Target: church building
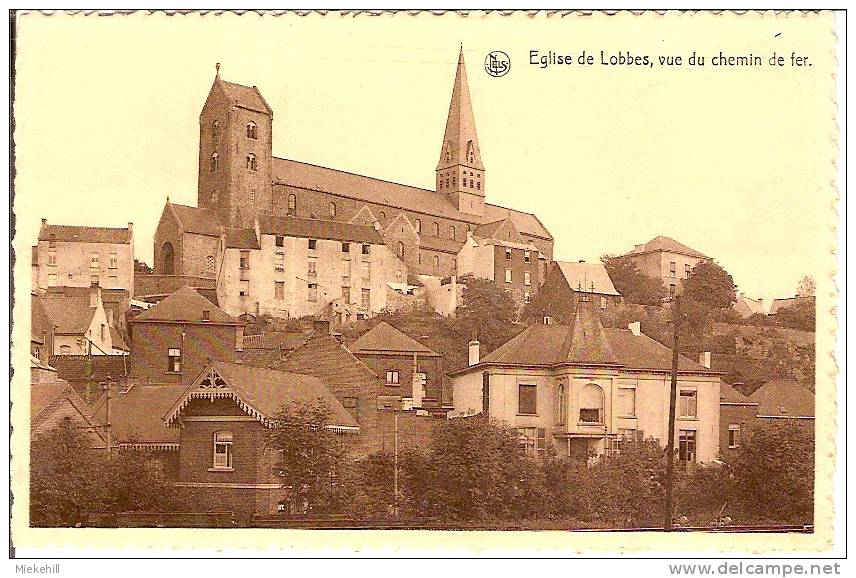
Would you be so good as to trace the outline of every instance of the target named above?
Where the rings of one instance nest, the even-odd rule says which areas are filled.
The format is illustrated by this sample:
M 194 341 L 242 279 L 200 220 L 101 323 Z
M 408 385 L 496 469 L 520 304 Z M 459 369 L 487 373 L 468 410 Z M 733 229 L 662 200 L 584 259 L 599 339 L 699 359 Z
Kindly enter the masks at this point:
M 154 240 L 155 274 L 190 276 L 217 280 L 218 286 L 228 276 L 225 239 L 241 239 L 256 247 L 260 225 L 271 217 L 346 223 L 352 225 L 352 233 L 361 238 L 381 237 L 391 255 L 405 266 L 404 275 L 429 275 L 441 278 L 460 274 L 458 263 L 460 251 L 476 231 L 494 223 L 507 222 L 516 230 L 515 239 L 520 246 L 536 248 L 539 256 L 535 263 L 552 260 L 553 237 L 535 215 L 491 204 L 486 201 L 487 183 L 467 81 L 463 52 L 459 56 L 446 125 L 435 170 L 434 191 L 275 156 L 272 145 L 273 111 L 257 88 L 226 82 L 218 71 L 200 116 L 198 195 L 196 208 L 166 203 Z M 400 282 L 402 268 L 395 265 L 385 268 L 389 277 L 385 282 Z M 298 280 L 284 280 L 284 288 L 311 294 Z M 335 293 L 346 289 L 338 282 L 327 297 L 331 302 L 343 297 Z M 275 278 L 260 280 L 272 295 L 277 289 Z M 284 255 L 285 260 L 307 259 L 306 255 Z M 293 270 L 305 272 L 307 264 L 297 263 Z

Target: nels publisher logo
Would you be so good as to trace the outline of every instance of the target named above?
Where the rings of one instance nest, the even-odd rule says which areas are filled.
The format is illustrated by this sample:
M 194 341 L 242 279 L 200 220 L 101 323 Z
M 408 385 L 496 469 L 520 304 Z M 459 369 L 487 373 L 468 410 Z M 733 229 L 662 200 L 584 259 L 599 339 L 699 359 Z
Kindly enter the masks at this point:
M 510 69 L 510 58 L 504 51 L 491 51 L 486 57 L 484 63 L 485 70 L 490 76 L 499 77 L 506 75 Z

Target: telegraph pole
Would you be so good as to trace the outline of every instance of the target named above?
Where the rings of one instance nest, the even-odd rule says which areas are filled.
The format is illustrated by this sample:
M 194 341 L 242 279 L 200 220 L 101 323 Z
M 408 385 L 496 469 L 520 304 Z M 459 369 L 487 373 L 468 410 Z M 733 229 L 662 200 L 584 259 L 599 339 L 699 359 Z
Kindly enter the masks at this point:
M 111 386 L 111 377 L 108 375 L 106 378 L 105 419 L 105 425 L 104 423 L 105 432 L 106 452 L 108 460 L 111 455 L 111 437 L 110 432 L 111 428 L 110 415 L 110 404 L 112 387 Z
M 674 444 L 676 413 L 677 379 L 679 354 L 678 350 L 679 342 L 679 314 L 677 297 L 673 303 L 673 313 L 672 317 L 673 331 L 671 379 L 668 427 L 668 435 L 666 449 L 666 488 L 664 522 L 664 531 L 672 531 L 674 475 Z

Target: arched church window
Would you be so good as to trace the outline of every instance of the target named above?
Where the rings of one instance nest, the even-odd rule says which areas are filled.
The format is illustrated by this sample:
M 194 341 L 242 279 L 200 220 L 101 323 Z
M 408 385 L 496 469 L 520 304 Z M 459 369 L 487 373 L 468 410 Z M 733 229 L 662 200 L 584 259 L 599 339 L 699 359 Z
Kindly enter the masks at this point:
M 287 214 L 292 216 L 296 216 L 296 194 L 289 194 L 287 204 Z
M 434 236 L 438 236 L 439 238 L 440 232 L 440 226 L 438 222 L 434 222 L 433 225 L 433 232 Z
M 456 239 L 456 228 L 453 224 L 450 229 L 450 238 L 452 239 Z
M 401 259 L 405 258 L 404 257 L 404 245 L 402 241 L 397 242 L 397 256 Z
M 254 122 L 250 122 L 246 124 L 246 137 L 249 139 L 257 140 L 257 126 Z
M 421 220 L 416 218 L 415 223 L 416 232 L 421 234 L 422 230 L 422 227 Z
M 436 255 L 434 255 L 432 259 L 433 266 L 436 268 L 439 267 L 439 257 Z
M 212 123 L 211 130 L 211 134 L 213 139 L 216 139 L 219 135 L 219 121 L 215 119 Z
M 334 202 L 330 202 L 329 204 L 329 208 L 330 218 L 333 219 L 336 217 L 337 212 L 337 208 L 335 203 Z
M 211 204 L 216 204 L 218 200 L 218 193 L 216 189 L 211 190 L 210 199 Z
M 481 186 L 480 188 L 480 182 L 481 181 L 477 182 L 476 189 L 479 190 L 480 190 Z
M 172 244 L 167 241 L 162 245 L 161 252 L 161 274 L 168 275 L 174 275 L 174 250 Z
M 255 154 L 249 153 L 246 158 L 246 165 L 248 170 L 257 171 L 257 162 Z
M 212 273 L 214 272 L 215 268 L 215 260 L 214 256 L 210 255 L 209 254 L 206 258 L 206 263 L 205 267 L 207 272 Z
M 212 154 L 210 161 L 210 172 L 215 172 L 218 170 L 219 166 L 219 154 L 215 152 L 215 153 Z
M 385 212 L 380 212 L 379 214 L 379 218 L 382 219 L 386 219 L 386 215 Z

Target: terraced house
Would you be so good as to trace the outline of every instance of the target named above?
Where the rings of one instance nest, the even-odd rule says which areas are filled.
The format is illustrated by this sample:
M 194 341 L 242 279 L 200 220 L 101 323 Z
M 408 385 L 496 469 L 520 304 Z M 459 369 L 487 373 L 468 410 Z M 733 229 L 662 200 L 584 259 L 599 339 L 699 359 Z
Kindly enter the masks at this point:
M 439 159 L 434 168 L 435 189 L 425 189 L 274 156 L 272 139 L 273 111 L 258 88 L 227 82 L 220 77 L 219 68 L 199 118 L 200 129 L 197 207 L 173 205 L 165 207 L 154 241 L 155 274 L 194 276 L 223 282 L 227 250 L 264 250 L 264 235 L 288 237 L 289 230 L 314 227 L 349 231 L 347 239 L 313 233 L 295 236 L 302 244 L 314 240 L 346 241 L 357 247 L 382 244 L 400 262 L 381 270 L 380 283 L 397 282 L 407 274 L 446 277 L 459 274 L 459 254 L 472 236 L 487 225 L 506 222 L 514 230 L 513 249 L 532 252 L 532 288 L 543 282 L 543 264 L 552 260 L 553 238 L 535 215 L 488 203 L 486 169 L 482 160 L 462 51 L 459 57 Z M 310 298 L 325 289 L 308 279 L 293 277 L 281 289 L 272 277 L 264 276 L 260 290 L 273 296 L 283 293 L 284 299 L 262 297 L 257 308 L 294 316 L 313 309 Z M 328 298 L 362 305 L 365 287 L 349 287 L 340 280 L 330 285 Z M 285 267 L 305 268 L 303 252 L 310 248 L 301 246 L 294 255 L 285 250 Z M 338 253 L 323 263 L 319 254 L 318 268 L 341 269 L 341 258 Z M 230 284 L 225 307 L 231 314 L 238 312 L 232 305 L 235 289 Z M 378 310 L 373 301 L 382 298 L 372 285 L 370 312 Z M 525 294 L 521 269 L 519 291 L 514 290 L 521 303 Z M 501 287 L 506 284 L 504 272 L 496 281 Z M 319 223 L 340 223 L 335 228 Z M 244 279 L 252 286 L 254 278 Z

